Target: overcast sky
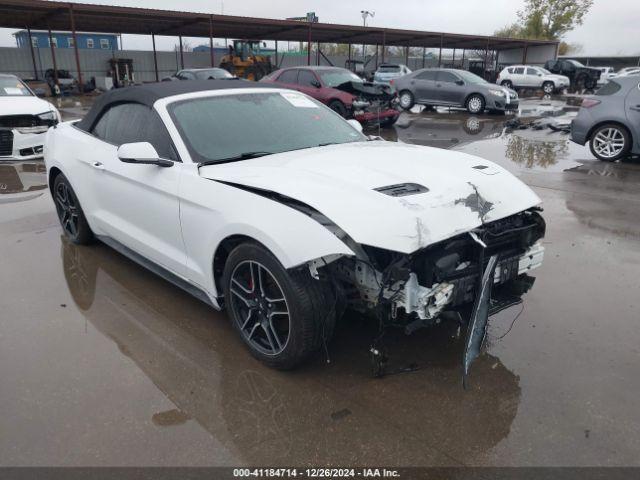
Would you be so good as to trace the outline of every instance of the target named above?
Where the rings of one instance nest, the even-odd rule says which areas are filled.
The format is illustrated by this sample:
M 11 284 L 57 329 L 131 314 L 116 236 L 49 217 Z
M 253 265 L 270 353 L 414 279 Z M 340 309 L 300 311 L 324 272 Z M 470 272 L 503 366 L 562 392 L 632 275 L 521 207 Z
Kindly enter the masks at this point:
M 174 0 L 84 0 L 84 3 L 94 3 L 164 9 L 274 18 L 281 18 L 304 15 L 310 11 L 315 11 L 321 22 L 349 24 L 362 24 L 361 9 L 375 11 L 375 17 L 369 20 L 369 25 L 375 26 L 475 34 L 491 34 L 497 29 L 516 20 L 515 14 L 523 5 L 523 0 L 405 0 L 398 1 L 380 0 L 362 0 L 356 1 L 330 0 L 182 0 L 178 3 Z M 566 40 L 584 45 L 584 54 L 605 55 L 640 54 L 640 0 L 596 0 L 583 25 L 567 35 Z M 124 36 L 123 42 L 126 49 L 151 49 L 151 42 L 148 37 Z M 0 29 L 0 46 L 15 46 L 15 41 L 11 34 L 14 30 Z M 164 38 L 158 41 L 158 49 L 171 49 L 174 43 L 172 38 Z M 196 39 L 192 44 L 200 43 Z

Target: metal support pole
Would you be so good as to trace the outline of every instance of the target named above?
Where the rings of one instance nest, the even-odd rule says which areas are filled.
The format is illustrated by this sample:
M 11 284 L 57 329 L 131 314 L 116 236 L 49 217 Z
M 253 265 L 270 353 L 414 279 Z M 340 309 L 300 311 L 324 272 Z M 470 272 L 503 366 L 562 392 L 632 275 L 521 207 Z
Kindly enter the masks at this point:
M 183 47 L 182 36 L 179 36 L 179 47 L 180 59 L 181 69 L 184 69 L 184 64 Z
M 311 51 L 312 31 L 311 33 L 312 24 L 313 23 L 309 22 L 308 32 L 307 53 L 307 65 L 310 66 L 311 64 Z
M 74 50 L 75 54 L 76 64 L 78 75 L 79 93 L 82 94 L 84 93 L 84 87 L 82 73 L 80 65 L 79 48 L 78 50 L 77 37 L 75 27 L 75 22 L 73 9 L 73 5 L 71 3 L 69 6 L 70 20 L 74 45 Z
M 461 69 L 465 69 L 464 64 L 465 58 L 465 54 L 466 50 L 464 49 L 462 50 Z
M 426 47 L 423 47 L 422 58 L 422 68 L 425 68 L 426 62 Z
M 405 65 L 408 65 L 409 61 L 409 48 L 407 45 L 405 48 Z
M 275 60 L 274 64 L 276 67 L 277 69 L 278 65 L 278 42 L 279 41 L 275 40 Z
M 158 69 L 157 56 L 155 39 L 155 35 L 156 34 L 152 33 L 153 57 L 154 61 L 154 65 L 156 82 L 159 82 L 159 74 Z
M 350 42 L 348 45 L 348 60 L 350 64 L 351 58 L 351 50 L 352 46 Z
M 455 58 L 456 50 L 454 47 L 452 57 L 452 67 L 455 68 Z
M 51 51 L 53 67 L 55 85 L 59 87 L 58 71 L 57 66 L 55 51 L 51 30 L 49 27 L 48 31 L 49 41 Z
M 523 52 L 523 63 L 525 66 L 527 62 L 528 48 L 528 44 L 525 44 Z
M 443 40 L 443 34 L 441 34 L 440 37 L 440 44 L 439 53 L 438 66 L 440 69 L 442 62 L 442 58 Z
M 317 48 L 316 55 L 316 65 L 319 66 L 320 64 L 320 42 L 317 42 L 316 44 Z
M 36 62 L 35 58 L 35 54 L 33 46 L 32 36 L 30 28 L 31 27 L 27 27 L 28 38 L 32 60 L 34 72 L 34 76 L 37 81 L 38 79 L 38 75 Z
M 489 58 L 488 60 L 489 52 L 489 41 L 487 38 L 487 40 L 484 59 L 483 66 L 483 79 L 484 77 L 486 81 L 487 80 L 486 75 L 487 77 L 487 72 L 489 64 Z
M 497 76 L 499 65 L 499 55 L 500 51 L 496 50 L 495 53 L 495 70 Z
M 215 67 L 215 57 L 213 39 L 213 15 L 209 15 L 209 35 L 210 53 L 210 57 L 211 67 Z
M 385 57 L 386 51 L 385 53 L 386 47 L 386 31 L 383 31 L 382 34 L 382 48 L 381 63 L 385 63 Z

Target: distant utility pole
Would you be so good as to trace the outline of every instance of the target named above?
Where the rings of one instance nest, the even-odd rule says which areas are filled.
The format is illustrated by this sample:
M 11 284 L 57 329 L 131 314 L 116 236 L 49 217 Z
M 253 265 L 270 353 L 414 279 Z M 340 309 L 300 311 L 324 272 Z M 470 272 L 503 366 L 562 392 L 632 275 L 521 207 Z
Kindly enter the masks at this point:
M 366 27 L 367 19 L 368 17 L 372 17 L 372 19 L 375 15 L 375 11 L 371 12 L 372 11 L 362 10 L 361 13 L 363 20 L 363 26 Z M 366 46 L 364 42 L 363 45 L 363 61 L 366 61 Z

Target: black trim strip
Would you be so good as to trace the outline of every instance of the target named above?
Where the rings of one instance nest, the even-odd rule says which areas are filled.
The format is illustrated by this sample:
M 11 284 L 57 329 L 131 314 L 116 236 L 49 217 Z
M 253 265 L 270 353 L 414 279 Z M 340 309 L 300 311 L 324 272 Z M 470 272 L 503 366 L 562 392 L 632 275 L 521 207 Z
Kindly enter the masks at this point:
M 161 266 L 132 250 L 111 237 L 101 235 L 97 236 L 98 239 L 121 254 L 164 279 L 169 282 L 182 289 L 196 298 L 213 307 L 218 308 L 212 303 L 210 298 L 206 292 L 199 287 L 190 283 Z

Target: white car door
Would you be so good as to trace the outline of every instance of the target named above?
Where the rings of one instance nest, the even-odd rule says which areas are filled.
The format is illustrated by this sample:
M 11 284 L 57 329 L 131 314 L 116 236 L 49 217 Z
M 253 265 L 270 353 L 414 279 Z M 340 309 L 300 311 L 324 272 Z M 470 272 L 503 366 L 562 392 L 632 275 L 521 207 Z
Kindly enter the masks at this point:
M 524 79 L 527 87 L 540 87 L 542 84 L 542 73 L 535 68 L 531 67 L 527 67 L 525 72 Z
M 177 275 L 183 275 L 185 267 L 185 252 L 180 225 L 178 191 L 183 164 L 179 162 L 168 133 L 156 112 L 144 105 L 133 103 L 124 103 L 112 107 L 103 114 L 91 131 L 95 139 L 95 145 L 89 155 L 94 172 L 93 185 L 97 205 L 92 215 L 100 231 L 128 248 Z M 172 167 L 121 162 L 116 153 L 121 144 L 146 141 L 155 147 L 161 158 L 175 161 Z
M 524 72 L 525 74 L 525 68 L 523 67 L 516 67 L 513 69 L 513 73 L 511 76 L 511 80 L 514 86 L 518 87 L 522 87 L 526 86 L 526 82 Z

